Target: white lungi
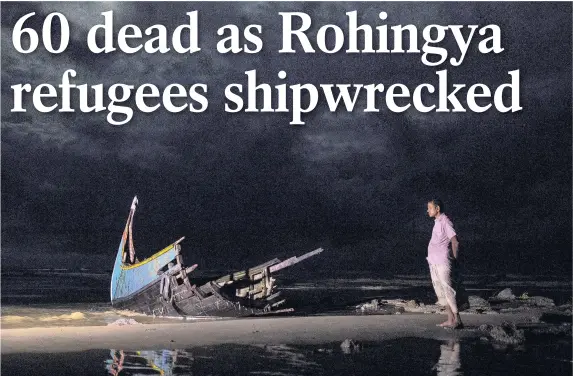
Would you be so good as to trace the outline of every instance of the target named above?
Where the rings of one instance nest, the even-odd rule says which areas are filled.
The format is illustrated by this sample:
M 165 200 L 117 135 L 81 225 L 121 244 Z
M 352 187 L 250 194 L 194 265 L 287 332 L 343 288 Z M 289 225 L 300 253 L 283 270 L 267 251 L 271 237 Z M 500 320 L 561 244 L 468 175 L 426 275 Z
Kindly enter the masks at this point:
M 449 264 L 429 264 L 431 277 L 433 286 L 438 299 L 438 304 L 444 306 L 449 305 L 454 314 L 458 313 L 458 310 L 456 300 L 456 292 L 453 286 L 452 278 L 451 265 Z

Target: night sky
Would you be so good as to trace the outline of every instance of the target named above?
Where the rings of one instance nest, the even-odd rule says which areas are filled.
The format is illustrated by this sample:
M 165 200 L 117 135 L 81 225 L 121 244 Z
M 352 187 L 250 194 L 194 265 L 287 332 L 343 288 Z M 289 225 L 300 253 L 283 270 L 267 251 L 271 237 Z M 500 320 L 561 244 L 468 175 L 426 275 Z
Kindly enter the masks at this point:
M 182 236 L 185 260 L 204 269 L 244 267 L 273 258 L 300 254 L 321 246 L 327 250 L 306 268 L 334 275 L 344 270 L 366 270 L 375 275 L 427 272 L 426 253 L 433 223 L 426 215 L 426 201 L 441 197 L 458 233 L 464 265 L 470 273 L 525 273 L 570 274 L 572 245 L 571 157 L 572 121 L 572 5 L 568 3 L 198 3 L 50 3 L 2 3 L 2 47 L 1 187 L 2 267 L 50 267 L 111 269 L 132 199 L 136 194 L 140 202 L 134 224 L 136 250 L 141 260 Z M 289 125 L 291 113 L 224 113 L 224 87 L 232 82 L 246 85 L 245 71 L 256 69 L 260 81 L 271 84 L 402 83 L 414 87 L 424 82 L 437 83 L 436 70 L 447 69 L 451 83 L 484 83 L 493 88 L 509 81 L 508 71 L 520 69 L 521 112 L 501 113 L 493 108 L 484 113 L 419 113 L 413 108 L 403 113 L 392 113 L 380 99 L 380 113 L 329 111 L 323 100 L 313 112 L 304 116 L 305 126 Z M 346 29 L 346 12 L 357 10 L 362 24 L 417 25 L 421 48 L 423 27 L 430 24 L 500 25 L 504 53 L 481 55 L 473 43 L 461 66 L 427 67 L 420 61 L 421 54 L 280 54 L 281 18 L 277 12 L 300 11 L 312 16 L 314 34 L 320 26 L 331 22 Z M 74 83 L 111 85 L 118 82 L 136 85 L 208 84 L 209 109 L 202 113 L 168 113 L 164 108 L 149 114 L 137 112 L 127 125 L 115 126 L 106 123 L 106 111 L 97 114 L 38 112 L 29 104 L 27 113 L 12 113 L 13 93 L 9 86 L 22 83 L 58 85 L 66 68 L 78 71 Z M 132 23 L 144 28 L 161 22 L 169 31 L 188 20 L 185 12 L 199 10 L 201 52 L 193 54 L 91 53 L 84 43 L 89 29 L 104 20 L 101 12 L 113 10 L 116 26 Z M 55 56 L 42 49 L 27 55 L 19 54 L 12 45 L 12 29 L 19 18 L 33 10 L 38 18 L 29 25 L 40 32 L 44 16 L 61 11 L 70 22 L 71 40 L 65 52 Z M 243 27 L 255 23 L 263 26 L 264 49 L 257 54 L 220 55 L 216 50 L 217 28 L 230 23 Z M 443 46 L 457 54 L 451 34 Z M 276 76 L 281 69 L 289 75 L 282 83 Z M 380 11 L 389 13 L 386 22 L 377 18 Z

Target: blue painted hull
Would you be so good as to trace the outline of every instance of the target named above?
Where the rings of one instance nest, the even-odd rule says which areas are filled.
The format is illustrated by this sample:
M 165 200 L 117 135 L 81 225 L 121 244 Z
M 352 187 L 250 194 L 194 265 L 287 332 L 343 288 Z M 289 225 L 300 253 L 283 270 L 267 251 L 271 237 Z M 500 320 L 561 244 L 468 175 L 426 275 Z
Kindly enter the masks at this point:
M 300 257 L 292 257 L 284 261 L 275 259 L 252 268 L 226 275 L 196 286 L 189 277 L 197 265 L 186 267 L 183 261 L 180 243 L 182 238 L 150 257 L 140 262 L 135 259 L 132 235 L 132 225 L 137 201 L 135 197 L 118 249 L 111 280 L 110 292 L 111 302 L 115 308 L 126 309 L 154 316 L 213 316 L 236 317 L 265 314 L 282 311 L 283 300 L 271 274 L 321 252 L 321 248 Z M 129 243 L 129 254 L 125 248 Z
M 126 309 L 150 315 L 159 316 L 177 317 L 181 316 L 200 317 L 216 316 L 221 317 L 239 317 L 265 314 L 272 312 L 271 305 L 279 300 L 280 295 L 269 293 L 265 296 L 254 301 L 229 296 L 214 280 L 199 286 L 194 286 L 190 288 L 184 284 L 177 285 L 166 295 L 161 292 L 161 277 L 138 290 L 128 296 L 114 300 L 111 305 L 118 309 Z

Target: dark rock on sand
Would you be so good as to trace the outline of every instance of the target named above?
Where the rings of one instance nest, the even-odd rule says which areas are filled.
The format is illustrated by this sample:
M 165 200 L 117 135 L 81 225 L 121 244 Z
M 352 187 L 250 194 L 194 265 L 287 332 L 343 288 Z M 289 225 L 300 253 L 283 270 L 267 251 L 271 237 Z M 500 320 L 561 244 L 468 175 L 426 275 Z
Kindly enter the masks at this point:
M 525 341 L 525 337 L 524 330 L 518 329 L 516 328 L 515 324 L 505 322 L 500 325 L 496 325 L 484 324 L 479 327 L 479 330 L 485 333 L 492 340 L 499 343 L 506 344 L 515 345 L 523 343 Z
M 549 298 L 540 296 L 534 296 L 532 297 L 528 297 L 527 299 L 523 299 L 524 304 L 540 307 L 554 307 L 555 305 L 553 300 Z
M 379 308 L 379 303 L 377 299 L 374 299 L 369 302 L 363 303 L 357 306 L 356 309 L 364 312 L 365 311 L 377 311 Z
M 420 305 L 414 300 L 408 301 L 396 299 L 397 300 L 378 300 L 374 299 L 369 302 L 363 303 L 356 306 L 356 310 L 366 313 L 387 314 L 400 314 L 406 312 L 420 312 Z
M 420 305 L 418 301 L 414 300 L 408 300 L 410 301 L 406 301 L 406 307 L 413 309 L 418 308 Z
M 489 310 L 491 307 L 489 303 L 489 302 L 482 298 L 481 297 L 472 295 L 468 297 L 470 307 L 468 308 L 473 309 Z
M 438 313 L 444 310 L 444 307 L 437 305 L 427 305 L 416 300 L 409 300 L 396 299 L 392 300 L 386 300 L 382 303 L 394 306 L 397 312 L 422 313 Z
M 504 289 L 494 296 L 498 299 L 508 300 L 512 300 L 516 299 L 516 296 L 515 296 L 510 288 L 505 288 L 507 289 Z
M 345 339 L 341 344 L 341 349 L 345 354 L 349 354 L 360 351 L 360 345 L 356 342 L 351 339 Z
M 462 310 L 466 313 L 496 313 L 492 311 L 489 302 L 482 298 L 478 296 L 470 295 L 468 299 L 469 306 Z
M 572 305 L 570 304 L 564 304 L 557 307 L 558 310 L 566 312 L 564 311 L 566 311 L 570 313 L 571 315 L 572 311 Z

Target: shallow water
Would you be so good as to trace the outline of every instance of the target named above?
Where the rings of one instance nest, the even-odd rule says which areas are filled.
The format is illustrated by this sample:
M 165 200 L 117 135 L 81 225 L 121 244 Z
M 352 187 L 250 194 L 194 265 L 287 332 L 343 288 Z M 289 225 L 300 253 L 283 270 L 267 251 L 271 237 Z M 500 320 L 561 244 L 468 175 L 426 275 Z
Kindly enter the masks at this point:
M 0 323 L 3 329 L 30 327 L 77 326 L 107 325 L 121 318 L 132 318 L 141 323 L 153 323 L 172 322 L 181 318 L 160 319 L 136 314 L 131 312 L 114 310 L 109 303 L 109 273 L 88 271 L 76 271 L 61 269 L 28 269 L 2 272 L 1 314 Z M 435 302 L 435 296 L 428 275 L 397 275 L 384 278 L 373 278 L 368 275 L 350 275 L 333 278 L 312 280 L 280 279 L 278 284 L 287 300 L 288 307 L 293 308 L 298 315 L 353 312 L 355 305 L 374 299 L 416 299 L 427 304 Z M 516 295 L 526 292 L 531 296 L 540 295 L 554 299 L 556 304 L 562 304 L 571 299 L 571 283 L 569 277 L 524 276 L 512 275 L 469 275 L 464 277 L 464 286 L 469 294 L 486 298 L 506 287 L 510 286 Z
M 509 375 L 571 375 L 571 338 L 544 338 L 540 337 L 527 340 L 525 345 L 518 347 L 501 347 L 477 340 L 469 339 L 442 341 L 418 338 L 407 338 L 378 342 L 360 343 L 356 350 L 346 350 L 338 343 L 327 343 L 319 345 L 223 345 L 178 349 L 123 351 L 119 349 L 109 349 L 70 353 L 42 354 L 10 354 L 2 356 L 2 373 L 8 375 L 135 375 L 164 375 L 168 376 L 199 375 L 406 375 Z
M 1 371 L 7 375 L 241 375 L 496 375 L 571 375 L 571 337 L 539 337 L 529 338 L 521 347 L 504 347 L 473 339 L 442 341 L 418 338 L 409 338 L 380 342 L 360 343 L 358 351 L 344 351 L 340 343 L 327 343 L 320 345 L 302 345 L 288 344 L 273 346 L 262 344 L 257 346 L 223 345 L 178 349 L 148 349 L 143 343 L 140 351 L 123 351 L 119 349 L 105 349 L 71 353 L 2 354 Z M 109 303 L 109 275 L 105 273 L 73 272 L 62 270 L 30 270 L 2 274 L 2 328 L 105 325 L 122 318 L 132 318 L 141 323 L 166 323 L 181 319 L 156 318 L 112 309 Z M 353 305 L 373 299 L 416 299 L 431 304 L 435 299 L 428 275 L 398 275 L 387 278 L 372 278 L 357 275 L 346 278 L 311 280 L 282 280 L 280 284 L 290 306 L 300 315 L 354 312 Z M 486 298 L 506 287 L 511 287 L 515 294 L 543 295 L 554 299 L 556 304 L 563 304 L 571 299 L 571 283 L 568 277 L 482 275 L 465 277 L 464 285 L 468 293 Z

